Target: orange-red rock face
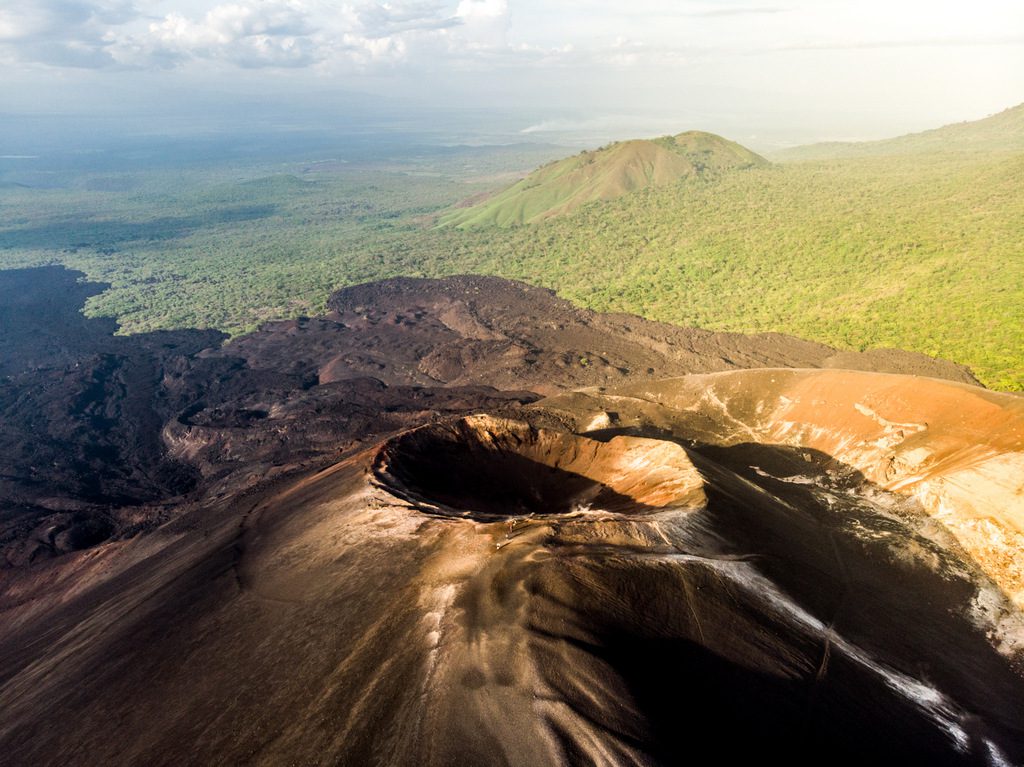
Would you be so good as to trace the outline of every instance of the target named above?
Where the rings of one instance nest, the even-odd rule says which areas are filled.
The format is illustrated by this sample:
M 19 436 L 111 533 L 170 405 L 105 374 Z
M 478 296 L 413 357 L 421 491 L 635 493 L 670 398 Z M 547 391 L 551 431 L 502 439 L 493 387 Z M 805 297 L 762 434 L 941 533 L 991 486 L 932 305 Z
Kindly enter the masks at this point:
M 679 435 L 725 445 L 749 442 L 813 449 L 861 473 L 865 479 L 878 487 L 917 499 L 923 512 L 953 534 L 964 549 L 1018 607 L 1024 609 L 1024 399 L 934 379 L 845 371 L 766 370 L 698 376 L 617 390 L 616 395 L 569 395 L 577 408 L 584 397 L 592 398 L 594 413 L 577 417 L 580 424 L 609 408 L 620 410 L 619 423 L 645 427 L 670 425 Z M 626 418 L 620 411 L 631 409 L 636 414 Z M 650 417 L 643 413 L 657 404 Z

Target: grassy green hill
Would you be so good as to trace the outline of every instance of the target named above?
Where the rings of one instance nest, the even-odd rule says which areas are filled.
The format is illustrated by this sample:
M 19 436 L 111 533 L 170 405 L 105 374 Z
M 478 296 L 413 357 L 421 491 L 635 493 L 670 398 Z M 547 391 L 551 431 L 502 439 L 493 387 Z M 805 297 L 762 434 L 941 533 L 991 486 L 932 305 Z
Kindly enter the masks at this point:
M 430 271 L 490 271 L 553 287 L 568 298 L 596 309 L 635 312 L 654 319 L 714 329 L 748 332 L 781 331 L 851 349 L 898 347 L 968 363 L 988 387 L 1024 392 L 1024 153 L 1010 157 L 999 153 L 974 157 L 938 155 L 857 159 L 765 167 L 726 176 L 714 184 L 686 184 L 638 193 L 527 227 L 469 230 L 420 252 Z
M 585 151 L 575 156 L 547 164 L 505 190 L 470 207 L 453 211 L 439 219 L 442 226 L 467 227 L 485 225 L 503 226 L 533 222 L 569 213 L 590 202 L 612 200 L 637 190 L 669 186 L 684 178 L 715 176 L 725 171 L 764 165 L 768 161 L 740 145 L 709 133 L 693 131 L 652 140 L 634 140 L 615 143 L 594 151 Z
M 939 152 L 1024 151 L 1024 103 L 980 120 L 953 124 L 922 132 L 879 141 L 861 142 L 833 142 L 814 144 L 780 151 L 770 154 L 773 161 L 786 162 L 874 156 L 887 156 Z

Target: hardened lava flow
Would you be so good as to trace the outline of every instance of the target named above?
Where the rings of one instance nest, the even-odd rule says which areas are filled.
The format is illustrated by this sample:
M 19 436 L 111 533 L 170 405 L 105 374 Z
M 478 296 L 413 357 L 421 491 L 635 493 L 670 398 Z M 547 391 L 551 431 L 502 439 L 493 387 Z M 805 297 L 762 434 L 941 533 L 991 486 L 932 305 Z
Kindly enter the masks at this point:
M 398 281 L 341 292 L 328 316 L 286 323 L 197 355 L 198 336 L 97 337 L 95 351 L 47 377 L 8 374 L 7 422 L 22 424 L 8 461 L 27 468 L 0 488 L 14 499 L 0 586 L 0 751 L 10 764 L 672 765 L 688 761 L 931 765 L 1024 763 L 1024 400 L 952 381 L 842 370 L 746 370 L 646 380 L 745 361 L 827 365 L 836 351 L 788 339 L 715 336 L 578 311 L 537 289 L 477 277 L 447 281 Z M 138 416 L 104 432 L 106 414 L 130 407 Z M 56 483 L 72 453 L 81 483 Z M 69 352 L 55 332 L 47 366 Z

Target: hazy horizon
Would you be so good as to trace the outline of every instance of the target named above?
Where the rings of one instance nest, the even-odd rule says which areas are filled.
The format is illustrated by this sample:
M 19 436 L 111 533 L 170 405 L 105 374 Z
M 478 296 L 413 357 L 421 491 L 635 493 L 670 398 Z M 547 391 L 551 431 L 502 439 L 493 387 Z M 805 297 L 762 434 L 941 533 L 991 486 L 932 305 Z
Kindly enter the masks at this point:
M 720 133 L 762 151 L 815 141 L 875 139 L 983 117 L 1024 101 L 1024 7 L 1010 2 L 947 3 L 801 2 L 785 4 L 733 1 L 672 3 L 638 0 L 625 9 L 608 1 L 539 3 L 532 0 L 402 0 L 332 4 L 315 0 L 37 0 L 27 6 L 0 8 L 0 57 L 5 73 L 0 91 L 0 155 L 20 155 L 67 143 L 82 152 L 125 138 L 317 132 L 412 132 L 436 143 L 540 141 L 578 144 L 699 129 Z

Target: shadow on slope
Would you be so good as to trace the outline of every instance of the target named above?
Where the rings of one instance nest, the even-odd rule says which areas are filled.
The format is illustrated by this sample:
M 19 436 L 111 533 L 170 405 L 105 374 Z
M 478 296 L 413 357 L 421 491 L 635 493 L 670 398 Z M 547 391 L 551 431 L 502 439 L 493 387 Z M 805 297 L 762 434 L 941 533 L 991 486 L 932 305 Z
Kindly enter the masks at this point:
M 824 455 L 769 445 L 697 446 L 689 451 L 704 477 L 707 507 L 645 509 L 641 512 L 540 516 L 511 525 L 502 515 L 534 500 L 520 497 L 483 509 L 495 522 L 431 515 L 365 498 L 368 462 L 351 462 L 242 503 L 214 523 L 182 520 L 167 551 L 101 588 L 73 597 L 62 606 L 62 621 L 47 621 L 51 639 L 67 632 L 79 643 L 53 672 L 31 684 L 39 643 L 9 650 L 21 666 L 0 696 L 12 709 L 1 743 L 11 758 L 47 763 L 110 759 L 129 752 L 142 761 L 234 762 L 243 759 L 405 764 L 589 764 L 594 762 L 672 764 L 699 757 L 720 760 L 784 758 L 796 763 L 988 764 L 1000 754 L 1010 764 L 1021 760 L 1022 678 L 970 619 L 971 584 L 963 562 L 914 527 L 912 509 Z M 506 489 L 548 467 L 507 461 L 446 464 L 428 441 L 403 469 L 406 480 L 463 506 L 494 501 L 487 479 Z M 61 741 L 50 747 L 32 733 L 56 716 L 62 723 Z M 108 607 L 116 619 L 89 625 L 87 643 L 77 631 L 81 618 Z M 445 468 L 482 477 L 450 482 L 432 473 Z M 120 722 L 118 743 L 95 733 L 108 721 Z M 564 472 L 569 489 L 586 486 L 579 474 Z M 543 485 L 558 500 L 565 487 Z

